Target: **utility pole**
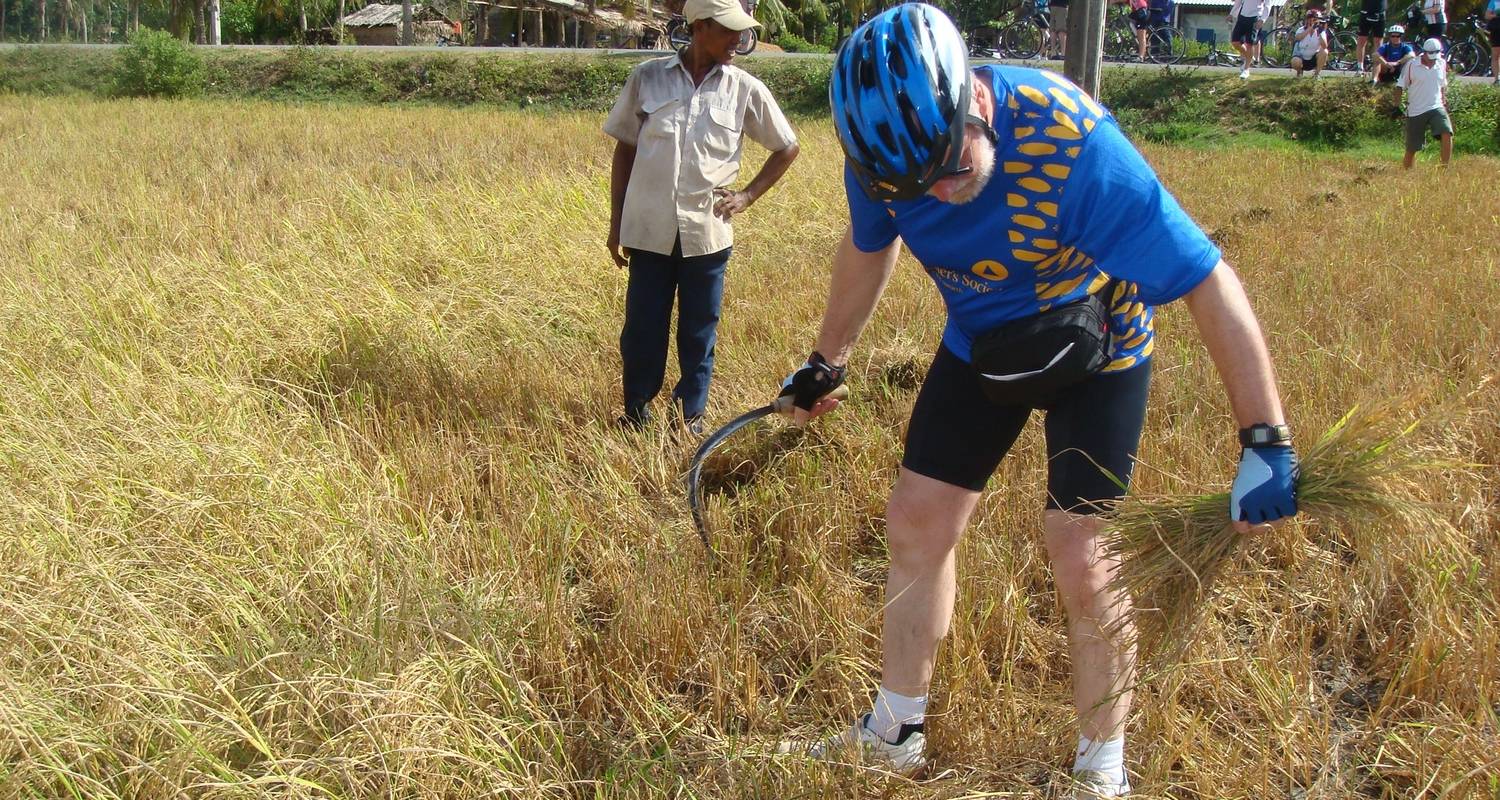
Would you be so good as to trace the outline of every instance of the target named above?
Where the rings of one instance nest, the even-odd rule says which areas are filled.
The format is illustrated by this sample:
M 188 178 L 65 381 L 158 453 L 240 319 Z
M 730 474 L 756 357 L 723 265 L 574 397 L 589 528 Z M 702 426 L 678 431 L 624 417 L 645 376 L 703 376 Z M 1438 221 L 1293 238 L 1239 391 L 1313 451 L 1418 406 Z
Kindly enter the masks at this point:
M 1073 0 L 1074 4 L 1068 22 L 1067 40 L 1064 64 L 1064 74 L 1091 97 L 1098 98 L 1102 57 L 1103 35 L 1106 11 L 1106 0 Z
M 209 20 L 209 43 L 212 45 L 222 45 L 221 5 L 219 0 L 209 0 L 208 12 Z

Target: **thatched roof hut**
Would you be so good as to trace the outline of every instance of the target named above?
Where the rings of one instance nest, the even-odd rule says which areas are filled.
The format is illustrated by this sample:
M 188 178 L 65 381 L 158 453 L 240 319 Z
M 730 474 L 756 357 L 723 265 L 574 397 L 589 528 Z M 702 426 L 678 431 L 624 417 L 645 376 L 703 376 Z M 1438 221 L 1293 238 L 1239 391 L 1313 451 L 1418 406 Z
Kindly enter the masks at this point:
M 400 43 L 400 33 L 402 18 L 402 4 L 371 3 L 363 8 L 349 14 L 342 19 L 342 23 L 359 45 L 396 45 Z M 432 6 L 425 4 L 413 4 L 414 43 L 420 45 L 431 45 L 436 43 L 439 35 L 452 35 L 455 22 Z

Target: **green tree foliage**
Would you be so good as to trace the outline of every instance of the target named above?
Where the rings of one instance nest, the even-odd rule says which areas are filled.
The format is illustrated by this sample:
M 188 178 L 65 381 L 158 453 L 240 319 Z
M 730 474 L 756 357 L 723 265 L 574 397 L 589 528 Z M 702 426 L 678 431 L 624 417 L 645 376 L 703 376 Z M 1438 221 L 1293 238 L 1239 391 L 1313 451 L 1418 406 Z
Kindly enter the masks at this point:
M 196 94 L 203 86 L 204 67 L 201 57 L 187 45 L 166 31 L 142 29 L 131 36 L 129 44 L 119 52 L 116 64 L 114 87 L 116 94 L 128 96 L 149 96 L 170 97 Z

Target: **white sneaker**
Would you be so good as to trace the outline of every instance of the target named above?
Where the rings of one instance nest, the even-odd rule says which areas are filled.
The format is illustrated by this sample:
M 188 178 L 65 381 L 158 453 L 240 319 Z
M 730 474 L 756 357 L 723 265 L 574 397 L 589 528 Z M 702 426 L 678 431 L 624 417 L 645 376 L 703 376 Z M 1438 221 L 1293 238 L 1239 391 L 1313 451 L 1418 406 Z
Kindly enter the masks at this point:
M 1129 782 L 1116 783 L 1108 776 L 1101 772 L 1089 770 L 1073 773 L 1072 800 L 1097 800 L 1129 796 L 1130 790 Z
M 865 714 L 850 728 L 827 739 L 813 742 L 785 741 L 779 745 L 778 752 L 785 754 L 801 754 L 813 759 L 833 763 L 851 763 L 877 767 L 900 774 L 909 775 L 918 771 L 928 764 L 924 755 L 925 739 L 924 725 L 902 725 L 899 737 L 895 743 L 887 742 L 866 727 L 870 714 Z
M 1239 77 L 1243 80 L 1247 80 L 1250 76 L 1250 72 L 1248 67 L 1241 70 Z

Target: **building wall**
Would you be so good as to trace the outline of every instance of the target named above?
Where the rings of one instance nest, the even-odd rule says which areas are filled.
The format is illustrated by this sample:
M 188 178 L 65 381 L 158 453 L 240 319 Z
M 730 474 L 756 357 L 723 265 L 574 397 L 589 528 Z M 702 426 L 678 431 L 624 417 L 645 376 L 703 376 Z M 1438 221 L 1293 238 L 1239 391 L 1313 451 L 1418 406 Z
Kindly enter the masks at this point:
M 387 25 L 376 27 L 350 27 L 346 29 L 353 37 L 357 45 L 395 46 L 399 44 L 399 25 Z M 439 34 L 450 35 L 452 30 L 450 24 L 440 21 L 415 21 L 413 25 L 414 45 L 435 45 Z
M 1198 30 L 1211 30 L 1215 32 L 1218 44 L 1221 49 L 1229 49 L 1230 44 L 1229 40 L 1232 26 L 1228 23 L 1223 12 L 1215 10 L 1200 12 L 1196 11 L 1180 13 L 1178 25 L 1180 29 L 1189 41 L 1198 41 Z
M 392 46 L 399 44 L 397 26 L 393 25 L 374 27 L 349 27 L 345 29 L 353 38 L 357 45 Z
M 1198 41 L 1198 30 L 1210 30 L 1215 32 L 1219 48 L 1226 50 L 1231 49 L 1230 36 L 1232 25 L 1226 18 L 1228 8 L 1193 6 L 1179 4 L 1177 9 L 1178 17 L 1177 26 L 1190 41 Z M 1284 7 L 1278 7 L 1273 10 L 1263 29 L 1269 31 L 1282 24 Z

